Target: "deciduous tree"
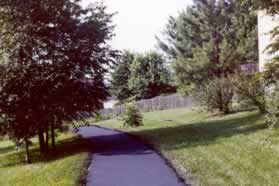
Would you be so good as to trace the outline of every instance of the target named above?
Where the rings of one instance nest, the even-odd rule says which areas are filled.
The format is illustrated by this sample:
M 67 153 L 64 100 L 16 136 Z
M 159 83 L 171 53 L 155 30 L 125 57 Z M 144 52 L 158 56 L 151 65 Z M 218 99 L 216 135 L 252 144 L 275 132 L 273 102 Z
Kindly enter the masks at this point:
M 52 140 L 54 146 L 54 133 L 55 129 L 63 128 L 63 121 L 72 121 L 76 119 L 80 119 L 80 112 L 95 112 L 102 107 L 102 104 L 108 95 L 108 91 L 104 81 L 104 77 L 110 64 L 114 59 L 116 52 L 107 43 L 113 35 L 113 26 L 111 22 L 112 15 L 106 13 L 106 8 L 103 4 L 95 3 L 86 8 L 81 8 L 79 0 L 72 1 L 68 0 L 4 0 L 0 2 L 0 56 L 2 61 L 1 68 L 2 72 L 0 76 L 0 111 L 4 122 L 1 126 L 10 136 L 19 140 L 23 139 L 27 142 L 28 138 L 38 135 L 40 143 L 41 151 L 44 152 L 47 144 L 44 138 L 44 133 L 51 131 Z
M 171 84 L 170 73 L 166 65 L 165 59 L 159 54 L 155 52 L 150 52 L 145 54 L 138 54 L 135 59 L 131 66 L 131 75 L 129 81 L 129 88 L 136 97 L 136 99 L 142 99 L 151 98 L 157 96 L 161 94 L 175 91 L 175 88 Z

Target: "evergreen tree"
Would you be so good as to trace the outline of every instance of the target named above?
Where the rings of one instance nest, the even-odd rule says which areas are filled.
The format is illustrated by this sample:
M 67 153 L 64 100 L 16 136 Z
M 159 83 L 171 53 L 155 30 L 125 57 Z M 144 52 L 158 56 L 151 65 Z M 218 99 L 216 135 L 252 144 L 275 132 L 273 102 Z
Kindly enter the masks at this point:
M 241 0 L 241 2 L 245 4 L 249 4 L 253 6 L 250 7 L 252 7 L 256 10 L 263 10 L 267 11 L 268 14 L 273 14 L 271 15 L 278 14 L 279 14 L 279 2 L 276 0 Z
M 217 78 L 225 78 L 230 76 L 240 69 L 239 66 L 242 63 L 249 63 L 257 61 L 257 49 L 256 14 L 250 14 L 247 10 L 247 4 L 243 5 L 234 0 L 227 1 L 225 0 L 195 0 L 193 6 L 187 8 L 185 12 L 181 13 L 177 19 L 171 18 L 164 35 L 165 39 L 158 40 L 160 48 L 168 54 L 174 61 L 173 65 L 177 83 L 181 91 L 187 93 L 195 91 L 199 88 L 205 86 L 208 82 Z

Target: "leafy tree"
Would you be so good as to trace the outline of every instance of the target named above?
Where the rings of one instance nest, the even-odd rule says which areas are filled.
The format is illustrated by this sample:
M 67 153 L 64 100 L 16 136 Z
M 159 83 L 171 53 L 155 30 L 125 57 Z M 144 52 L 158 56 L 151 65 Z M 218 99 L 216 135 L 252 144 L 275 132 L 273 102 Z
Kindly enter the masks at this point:
M 41 0 L 37 1 L 29 0 L 22 1 L 16 0 L 11 1 L 7 0 L 3 0 L 0 4 L 0 54 L 2 61 L 0 79 L 0 112 L 4 122 L 1 126 L 2 131 L 8 133 L 10 137 L 19 140 L 24 140 L 26 145 L 26 152 L 28 152 L 28 138 L 38 135 L 40 143 L 41 152 L 46 152 L 48 139 L 44 140 L 44 133 L 48 134 L 50 129 L 54 147 L 55 141 L 54 131 L 58 128 L 63 128 L 63 121 L 72 121 L 76 119 L 80 119 L 80 112 L 94 112 L 102 107 L 102 103 L 106 98 L 108 94 L 107 88 L 104 82 L 104 76 L 107 71 L 107 68 L 114 59 L 116 52 L 111 49 L 107 42 L 112 36 L 113 25 L 111 25 L 111 15 L 105 13 L 106 7 L 101 4 L 96 3 L 85 9 L 79 5 L 79 0 L 74 1 L 66 0 L 57 1 L 55 0 Z
M 119 100 L 120 103 L 122 103 L 127 99 L 131 97 L 132 93 L 130 89 L 129 88 L 128 82 L 131 75 L 130 68 L 135 59 L 135 54 L 132 54 L 134 53 L 128 51 L 124 51 L 120 58 L 119 64 L 118 62 L 116 66 L 116 67 L 112 74 L 111 87 L 111 89 L 112 95 L 116 96 L 117 100 Z
M 143 55 L 142 54 L 138 54 L 135 59 L 131 66 L 131 75 L 129 81 L 129 88 L 136 97 L 137 99 L 141 99 L 150 98 L 160 95 L 161 93 L 165 93 L 170 92 L 175 90 L 170 84 L 170 74 L 166 66 L 166 62 L 164 58 L 159 54 L 155 52 L 151 52 Z

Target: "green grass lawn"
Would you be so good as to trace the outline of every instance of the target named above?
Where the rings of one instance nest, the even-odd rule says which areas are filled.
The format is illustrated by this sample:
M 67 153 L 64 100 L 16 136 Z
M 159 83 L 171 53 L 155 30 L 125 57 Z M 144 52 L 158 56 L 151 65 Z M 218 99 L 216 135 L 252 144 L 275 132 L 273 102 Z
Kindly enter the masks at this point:
M 78 185 L 82 182 L 82 178 L 87 168 L 86 164 L 88 160 L 88 145 L 85 141 L 70 133 L 59 135 L 58 139 L 57 150 L 54 150 L 44 157 L 40 157 L 38 147 L 35 143 L 31 150 L 31 159 L 33 163 L 29 165 L 24 164 L 24 153 L 16 151 L 13 143 L 9 141 L 0 141 L 0 185 L 3 186 L 65 186 Z
M 101 122 L 97 125 L 119 129 L 130 132 L 143 138 L 148 140 L 163 152 L 185 178 L 190 179 L 194 185 L 260 185 L 278 185 L 279 181 L 279 131 L 267 129 L 264 121 L 264 117 L 256 112 L 247 112 L 237 113 L 222 117 L 218 116 L 213 117 L 198 111 L 183 109 L 178 109 L 174 110 L 162 111 L 147 113 L 144 114 L 144 126 L 137 128 L 122 128 L 122 121 L 115 119 Z

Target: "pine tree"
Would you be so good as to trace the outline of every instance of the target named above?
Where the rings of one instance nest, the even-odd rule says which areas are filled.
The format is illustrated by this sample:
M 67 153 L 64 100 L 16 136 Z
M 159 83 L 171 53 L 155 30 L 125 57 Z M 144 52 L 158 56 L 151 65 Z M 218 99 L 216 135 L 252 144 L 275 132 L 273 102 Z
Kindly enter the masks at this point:
M 256 22 L 257 18 L 255 14 L 250 14 L 247 10 L 247 5 L 241 5 L 238 1 L 232 0 L 228 1 L 224 0 L 195 0 L 193 5 L 187 8 L 185 12 L 181 13 L 177 19 L 171 18 L 169 23 L 165 32 L 165 39 L 159 40 L 159 45 L 163 51 L 165 51 L 173 61 L 173 66 L 175 73 L 177 83 L 181 91 L 185 93 L 189 93 L 208 84 L 208 82 L 217 78 L 227 78 L 239 70 L 239 65 L 243 63 L 257 62 L 257 41 Z
M 253 6 L 249 6 L 255 9 L 256 10 L 263 10 L 267 11 L 267 13 L 272 15 L 277 14 L 279 14 L 279 2 L 276 0 L 242 0 L 240 1 L 244 4 L 249 4 Z

